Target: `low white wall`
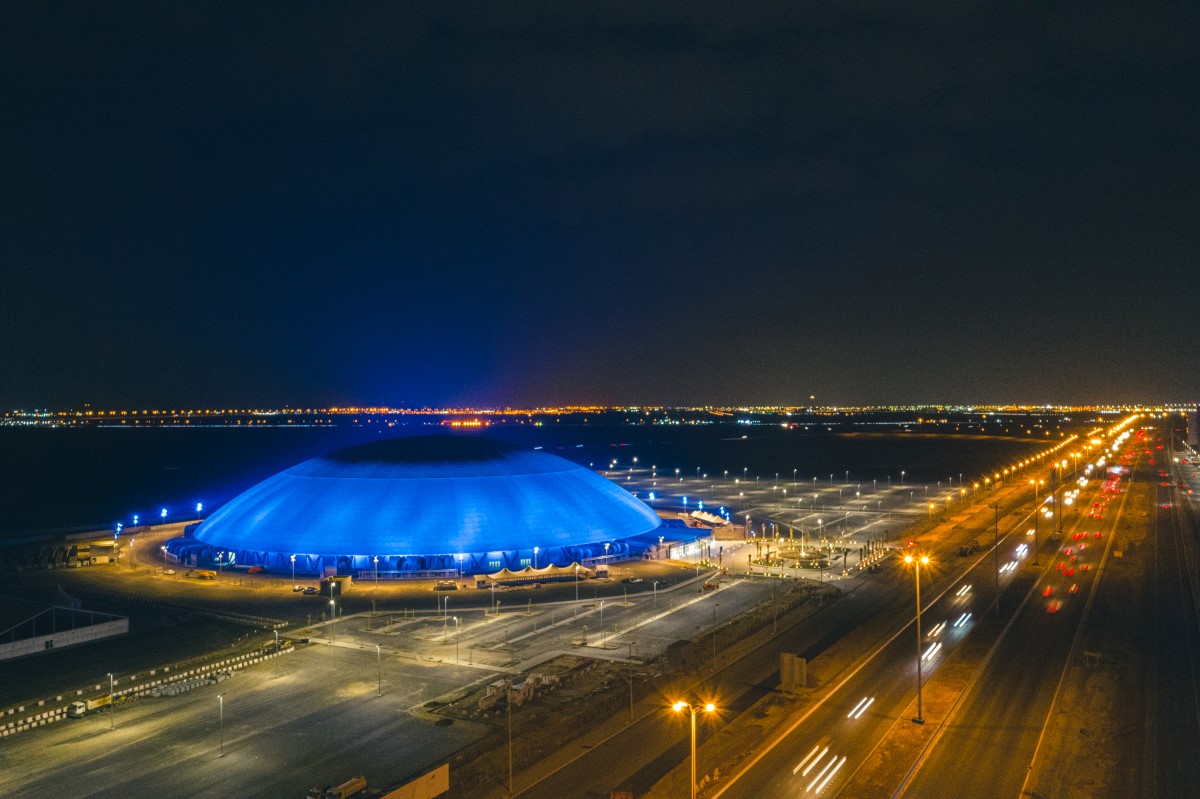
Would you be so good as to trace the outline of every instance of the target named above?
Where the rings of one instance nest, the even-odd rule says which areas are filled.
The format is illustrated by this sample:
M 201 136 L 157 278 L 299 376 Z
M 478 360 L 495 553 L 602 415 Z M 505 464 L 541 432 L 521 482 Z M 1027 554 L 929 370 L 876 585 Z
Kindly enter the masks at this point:
M 128 618 L 83 627 L 30 638 L 8 643 L 0 644 L 0 661 L 7 659 L 48 651 L 126 633 L 130 630 Z M 48 648 L 46 642 L 52 642 L 52 646 Z

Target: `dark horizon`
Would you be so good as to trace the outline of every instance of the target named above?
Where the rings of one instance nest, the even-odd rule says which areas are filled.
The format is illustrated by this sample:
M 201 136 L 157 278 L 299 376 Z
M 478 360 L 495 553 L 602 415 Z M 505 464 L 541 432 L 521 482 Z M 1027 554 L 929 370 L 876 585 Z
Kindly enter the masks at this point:
M 944 8 L 656 6 L 192 6 L 128 3 L 105 6 L 10 4 L 0 13 L 0 56 L 6 124 L 0 128 L 0 407 L 358 406 L 700 405 L 925 404 L 942 399 L 1098 404 L 1195 401 L 1199 344 L 1188 311 L 1199 291 L 1200 154 L 1193 135 L 1200 95 L 1194 9 Z

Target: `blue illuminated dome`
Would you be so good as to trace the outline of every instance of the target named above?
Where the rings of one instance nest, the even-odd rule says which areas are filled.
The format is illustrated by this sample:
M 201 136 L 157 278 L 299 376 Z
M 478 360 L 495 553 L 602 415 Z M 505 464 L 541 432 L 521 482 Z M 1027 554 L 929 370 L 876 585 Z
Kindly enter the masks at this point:
M 211 515 L 188 538 L 172 541 L 170 549 L 183 559 L 196 546 L 232 552 L 237 563 L 289 569 L 291 555 L 296 554 L 298 572 L 372 570 L 378 556 L 380 573 L 463 568 L 464 573 L 531 566 L 537 546 L 536 565 L 567 564 L 599 555 L 626 553 L 652 539 L 662 520 L 642 502 L 617 485 L 584 467 L 551 454 L 478 437 L 442 435 L 389 439 L 347 449 L 298 464 L 250 488 Z

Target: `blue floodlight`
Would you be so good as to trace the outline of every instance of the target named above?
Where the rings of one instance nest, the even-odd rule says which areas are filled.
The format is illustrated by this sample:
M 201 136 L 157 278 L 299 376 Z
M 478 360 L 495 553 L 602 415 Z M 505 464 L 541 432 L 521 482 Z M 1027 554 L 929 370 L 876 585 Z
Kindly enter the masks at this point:
M 138 514 L 134 514 L 133 517 L 133 526 L 137 526 L 139 522 L 139 518 Z
M 682 499 L 682 503 L 685 507 L 688 503 L 688 499 L 685 495 Z
M 163 520 L 167 517 L 167 513 L 168 513 L 167 509 L 165 507 L 160 510 L 160 515 Z
M 203 509 L 203 503 L 201 502 L 197 502 L 195 508 L 196 513 L 201 513 Z
M 698 502 L 698 509 L 702 511 L 704 508 L 704 504 L 702 500 Z

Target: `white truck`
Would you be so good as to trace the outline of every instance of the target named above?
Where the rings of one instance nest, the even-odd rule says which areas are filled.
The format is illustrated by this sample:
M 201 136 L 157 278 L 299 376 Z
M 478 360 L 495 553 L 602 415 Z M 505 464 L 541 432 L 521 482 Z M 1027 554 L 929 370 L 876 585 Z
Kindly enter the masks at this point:
M 71 718 L 80 718 L 89 713 L 111 704 L 113 698 L 109 695 L 105 694 L 97 698 L 79 701 L 75 701 L 70 704 L 67 711 L 67 716 Z

